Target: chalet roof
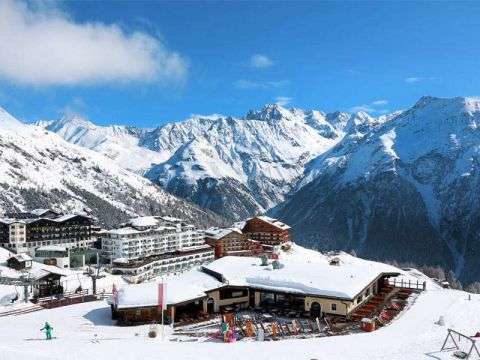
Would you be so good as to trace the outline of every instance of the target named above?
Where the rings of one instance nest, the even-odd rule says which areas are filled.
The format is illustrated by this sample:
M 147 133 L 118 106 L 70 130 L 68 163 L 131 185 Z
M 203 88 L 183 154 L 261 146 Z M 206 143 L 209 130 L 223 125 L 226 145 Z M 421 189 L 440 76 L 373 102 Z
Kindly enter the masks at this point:
M 242 230 L 245 226 L 246 225 L 246 221 L 238 221 L 240 222 L 236 222 L 230 227 L 233 228 L 237 229 L 241 231 L 242 231 Z
M 237 233 L 242 234 L 242 231 L 236 228 L 221 228 L 214 227 L 210 228 L 205 231 L 205 235 L 206 237 L 211 238 L 215 240 L 219 240 L 233 232 Z
M 24 253 L 19 253 L 21 254 L 13 254 L 9 259 L 13 258 L 20 262 L 31 261 L 32 259 L 29 255 Z
M 276 219 L 266 216 L 258 216 L 249 219 L 246 221 L 251 220 L 256 218 L 268 223 L 282 230 L 287 230 L 291 228 L 290 226 Z
M 49 212 L 52 212 L 57 214 L 59 214 L 54 211 L 50 209 L 38 208 L 39 209 L 34 209 L 29 212 L 37 216 L 42 216 Z
M 39 280 L 53 274 L 61 276 L 66 276 L 66 274 L 59 269 L 57 270 L 35 269 L 37 270 L 35 270 L 30 272 L 29 274 L 31 275 L 28 277 L 34 280 Z
M 175 276 L 166 279 L 165 284 L 165 293 L 166 303 L 170 305 L 198 299 L 206 296 L 206 292 L 224 286 L 224 284 L 220 282 L 213 277 L 199 270 L 191 270 L 191 271 Z M 117 308 L 122 309 L 140 307 L 145 307 L 158 305 L 158 282 L 148 282 L 148 283 L 125 285 L 118 290 L 117 299 Z
M 310 262 L 308 258 L 283 256 L 279 260 L 281 265 L 279 269 L 273 269 L 272 265 L 262 266 L 260 258 L 227 256 L 203 266 L 203 268 L 219 275 L 227 284 L 235 286 L 248 286 L 254 288 L 308 295 L 314 295 L 352 300 L 366 287 L 377 278 L 385 274 L 397 274 L 396 269 L 388 265 L 350 257 L 339 266 L 331 266 L 327 257 L 317 258 Z
M 15 214 L 9 214 L 13 217 L 6 217 L 0 218 L 0 222 L 9 225 L 15 223 L 19 223 L 28 224 L 43 220 L 60 223 L 67 221 L 76 217 L 82 217 L 92 219 L 90 216 L 79 214 L 75 214 L 64 214 L 57 217 L 43 217 L 43 215 L 39 216 L 36 215 L 32 217 L 27 217 L 20 214 L 18 218 L 12 216 Z

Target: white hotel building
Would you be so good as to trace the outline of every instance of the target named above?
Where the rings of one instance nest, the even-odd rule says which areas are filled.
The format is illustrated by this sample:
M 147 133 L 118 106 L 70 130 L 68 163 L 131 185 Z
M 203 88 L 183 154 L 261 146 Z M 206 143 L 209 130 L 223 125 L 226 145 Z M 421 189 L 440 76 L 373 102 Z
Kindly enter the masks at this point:
M 120 228 L 106 231 L 100 234 L 102 246 L 102 253 L 112 266 L 112 272 L 116 274 L 122 274 L 132 282 L 139 282 L 166 273 L 174 273 L 186 270 L 190 268 L 210 262 L 214 259 L 214 249 L 205 243 L 204 231 L 196 229 L 194 225 L 188 224 L 179 219 L 168 217 L 156 217 L 150 216 L 132 219 Z

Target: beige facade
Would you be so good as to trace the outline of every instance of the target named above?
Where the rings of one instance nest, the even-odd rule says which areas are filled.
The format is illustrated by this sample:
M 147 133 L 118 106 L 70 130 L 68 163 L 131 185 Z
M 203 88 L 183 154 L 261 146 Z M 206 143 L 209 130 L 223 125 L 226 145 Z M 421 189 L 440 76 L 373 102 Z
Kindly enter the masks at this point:
M 214 312 L 219 312 L 221 307 L 226 306 L 230 306 L 239 304 L 242 308 L 243 307 L 247 308 L 249 304 L 249 291 L 247 288 L 246 291 L 247 295 L 243 296 L 221 299 L 220 294 L 220 289 L 217 289 L 208 293 L 208 298 L 213 299 L 214 303 Z M 206 299 L 204 305 L 206 311 L 207 303 L 208 299 Z M 242 290 L 238 290 L 239 292 Z
M 315 301 L 320 304 L 322 312 L 328 314 L 347 316 L 354 310 L 360 306 L 368 301 L 377 291 L 377 282 L 374 282 L 368 286 L 359 294 L 351 301 L 323 297 L 309 296 L 305 296 L 305 311 L 310 311 L 312 305 Z

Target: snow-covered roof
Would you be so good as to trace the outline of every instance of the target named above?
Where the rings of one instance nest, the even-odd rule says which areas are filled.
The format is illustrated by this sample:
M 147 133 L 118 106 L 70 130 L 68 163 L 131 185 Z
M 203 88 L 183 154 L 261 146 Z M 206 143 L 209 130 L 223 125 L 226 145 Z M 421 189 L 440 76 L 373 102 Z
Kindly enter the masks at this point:
M 210 245 L 206 244 L 202 244 L 200 245 L 192 246 L 188 246 L 184 248 L 179 249 L 178 251 L 181 252 L 187 252 L 199 250 L 206 249 L 212 249 L 213 252 L 213 248 Z
M 83 216 L 85 215 L 73 214 L 65 214 L 63 215 L 56 218 L 50 219 L 48 219 L 57 222 L 61 222 L 69 220 L 78 216 Z
M 42 279 L 44 277 L 49 275 L 50 274 L 54 274 L 62 276 L 67 276 L 66 272 L 65 272 L 60 269 L 46 269 L 38 268 L 34 270 L 29 272 L 29 278 L 36 280 Z
M 10 257 L 16 259 L 20 262 L 27 261 L 31 261 L 32 259 L 29 255 L 24 253 L 19 253 L 21 254 L 15 254 Z
M 174 276 L 165 281 L 165 296 L 167 304 L 176 304 L 206 296 L 206 292 L 221 287 L 225 285 L 211 276 L 206 274 L 199 270 L 192 270 L 177 276 Z M 141 284 L 129 285 L 125 285 L 118 290 L 117 305 L 119 309 L 126 308 L 154 306 L 158 304 L 158 282 L 150 282 Z
M 129 263 L 129 259 L 125 258 L 116 258 L 112 261 L 115 263 L 120 264 L 127 264 Z
M 26 223 L 25 220 L 14 219 L 10 218 L 0 218 L 0 222 L 5 224 L 8 225 L 16 223 L 21 223 L 25 224 Z
M 122 227 L 124 228 L 119 228 L 106 231 L 105 233 L 119 235 L 124 235 L 137 234 L 142 232 L 142 231 L 135 229 L 131 227 Z
M 246 221 L 238 221 L 240 222 L 236 222 L 230 227 L 233 228 L 237 229 L 241 231 L 242 231 L 242 230 L 245 226 L 246 225 Z
M 171 226 L 159 226 L 152 229 L 140 230 L 134 228 L 129 226 L 124 227 L 105 231 L 104 233 L 108 234 L 121 235 L 127 235 L 138 234 L 147 233 L 151 231 L 175 230 L 175 228 Z
M 340 266 L 329 265 L 329 259 L 325 256 L 312 259 L 297 256 L 291 257 L 282 255 L 280 259 L 280 269 L 273 269 L 272 265 L 262 266 L 260 258 L 227 256 L 208 264 L 204 268 L 221 275 L 228 284 L 236 286 L 247 286 L 255 288 L 309 295 L 314 295 L 346 299 L 350 300 L 355 298 L 363 289 L 382 274 L 398 274 L 398 269 L 387 265 L 355 258 L 345 254 Z
M 182 220 L 182 219 L 169 216 L 163 216 L 162 218 L 164 221 L 178 223 L 178 222 L 182 222 L 185 220 Z
M 0 222 L 7 224 L 20 223 L 28 224 L 36 222 L 41 220 L 45 220 L 59 223 L 62 222 L 69 220 L 78 216 L 88 217 L 88 216 L 80 214 L 76 214 L 72 213 L 73 214 L 64 214 L 60 216 L 54 218 L 46 217 L 42 217 L 42 215 L 39 215 L 35 214 L 34 213 L 35 217 L 32 217 L 23 219 L 19 219 L 11 217 L 8 217 L 0 218 Z M 44 210 L 46 209 L 41 209 Z
M 45 245 L 47 246 L 42 246 L 36 249 L 36 251 L 44 251 L 61 252 L 65 252 L 67 251 L 66 247 L 61 246 L 57 245 Z
M 158 225 L 159 223 L 158 219 L 152 216 L 143 216 L 145 217 L 140 217 L 134 218 L 129 221 L 129 224 L 134 227 L 154 227 Z
M 283 230 L 287 230 L 291 228 L 290 226 L 276 219 L 266 216 L 258 216 L 255 218 L 257 218 L 274 226 Z
M 205 232 L 205 236 L 211 238 L 215 240 L 219 240 L 233 232 L 237 233 L 242 234 L 241 230 L 240 230 L 236 228 L 221 228 L 214 227 L 207 229 Z
M 51 211 L 53 211 L 49 209 L 39 208 L 38 209 L 34 209 L 30 211 L 30 213 L 38 216 L 41 216 Z

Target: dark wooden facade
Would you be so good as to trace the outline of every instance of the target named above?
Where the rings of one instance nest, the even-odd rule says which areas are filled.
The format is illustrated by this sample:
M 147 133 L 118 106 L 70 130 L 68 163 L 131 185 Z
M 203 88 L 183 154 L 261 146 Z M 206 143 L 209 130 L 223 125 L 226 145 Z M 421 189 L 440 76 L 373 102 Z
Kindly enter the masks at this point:
M 224 256 L 239 254 L 252 255 L 258 252 L 261 252 L 262 248 L 259 244 L 248 240 L 244 234 L 232 230 L 232 231 L 222 237 L 218 239 L 213 238 L 206 235 L 205 242 L 211 246 L 215 248 L 215 258 L 220 258 Z
M 7 266 L 10 268 L 17 270 L 29 269 L 32 265 L 32 260 L 30 259 L 23 259 L 16 256 L 13 256 L 7 259 Z
M 45 297 L 63 294 L 64 290 L 61 284 L 60 280 L 63 275 L 55 273 L 49 273 L 35 280 L 37 281 L 34 286 L 34 295 L 36 298 L 40 297 Z
M 242 232 L 250 239 L 255 240 L 262 244 L 271 246 L 280 245 L 289 241 L 290 241 L 290 235 L 288 229 L 282 229 L 267 221 L 265 221 L 257 217 L 247 220 Z
M 0 243 L 8 243 L 9 241 L 9 225 L 0 221 Z
M 26 227 L 26 241 L 29 242 L 54 240 L 63 239 L 67 239 L 75 242 L 88 240 L 91 238 L 92 232 L 91 228 L 93 223 L 92 219 L 88 217 L 80 215 L 75 216 L 63 221 L 57 221 L 53 219 L 41 218 L 28 223 Z

